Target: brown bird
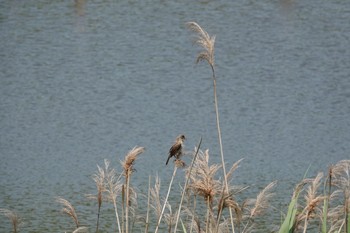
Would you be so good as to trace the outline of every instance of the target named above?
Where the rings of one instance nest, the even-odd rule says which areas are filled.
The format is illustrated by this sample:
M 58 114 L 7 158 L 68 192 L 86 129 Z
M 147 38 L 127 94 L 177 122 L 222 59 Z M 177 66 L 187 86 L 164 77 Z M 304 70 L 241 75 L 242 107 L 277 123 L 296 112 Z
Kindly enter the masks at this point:
M 168 163 L 170 158 L 174 156 L 177 159 L 179 159 L 182 154 L 182 149 L 184 140 L 186 139 L 184 135 L 179 135 L 178 137 L 177 135 L 175 142 L 171 147 L 169 151 L 169 155 L 166 162 L 166 166 Z

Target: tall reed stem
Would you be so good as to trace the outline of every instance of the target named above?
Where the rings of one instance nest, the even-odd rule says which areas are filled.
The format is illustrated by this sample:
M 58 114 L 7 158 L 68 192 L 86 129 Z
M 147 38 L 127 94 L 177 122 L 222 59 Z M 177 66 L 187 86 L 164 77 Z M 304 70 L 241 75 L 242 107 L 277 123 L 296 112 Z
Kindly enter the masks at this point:
M 203 51 L 198 54 L 197 59 L 197 63 L 200 61 L 207 61 L 211 68 L 213 81 L 214 97 L 216 117 L 216 122 L 218 134 L 220 150 L 221 157 L 224 176 L 225 184 L 225 191 L 228 195 L 229 190 L 228 185 L 225 166 L 223 149 L 221 135 L 218 106 L 217 94 L 216 85 L 216 79 L 214 65 L 214 52 L 215 36 L 211 36 L 205 31 L 195 22 L 188 22 L 187 25 L 189 29 L 193 31 L 197 34 L 197 38 L 195 42 L 204 49 Z M 234 227 L 232 211 L 231 207 L 229 207 L 230 217 L 232 229 L 233 233 L 235 232 Z
M 96 229 L 96 233 L 98 233 L 99 225 L 100 211 L 101 205 L 99 205 L 98 208 L 98 213 L 97 222 Z
M 125 215 L 125 232 L 128 233 L 129 233 L 129 220 L 128 222 L 129 216 L 128 217 L 129 213 L 129 186 L 130 174 L 130 170 L 128 170 L 128 174 L 129 173 L 126 177 L 126 198 Z
M 150 189 L 151 183 L 151 176 L 149 176 L 148 194 L 147 210 L 146 217 L 146 222 L 145 233 L 148 233 L 149 223 L 149 213 L 150 205 L 151 187 Z
M 208 195 L 207 200 L 207 209 L 206 224 L 206 233 L 208 233 L 210 224 L 209 221 L 210 223 L 210 198 Z
M 171 189 L 174 178 L 176 174 L 177 168 L 177 167 L 175 164 L 173 174 L 170 182 L 168 190 L 165 201 L 164 202 L 161 213 L 160 212 L 160 217 L 159 217 L 155 232 L 156 233 L 158 232 L 159 227 L 161 220 L 162 219 L 166 204 L 168 200 L 168 199 Z
M 117 206 L 116 199 L 114 196 L 113 200 L 113 204 L 115 211 L 115 212 L 117 223 L 119 233 L 121 233 L 120 221 L 119 218 Z
M 211 67 L 212 73 L 213 82 L 214 96 L 214 100 L 216 115 L 216 120 L 218 135 L 220 150 L 222 165 L 224 175 L 225 187 L 225 191 L 223 194 L 224 196 L 224 193 L 229 193 L 228 184 L 226 173 L 225 163 L 224 158 L 223 148 L 222 144 L 221 131 L 219 118 L 218 103 L 217 96 L 216 79 L 214 65 L 209 63 Z M 230 219 L 231 220 L 232 232 L 235 233 L 234 223 L 233 220 L 233 216 L 231 207 L 229 207 Z M 219 223 L 220 222 L 216 223 L 219 224 Z

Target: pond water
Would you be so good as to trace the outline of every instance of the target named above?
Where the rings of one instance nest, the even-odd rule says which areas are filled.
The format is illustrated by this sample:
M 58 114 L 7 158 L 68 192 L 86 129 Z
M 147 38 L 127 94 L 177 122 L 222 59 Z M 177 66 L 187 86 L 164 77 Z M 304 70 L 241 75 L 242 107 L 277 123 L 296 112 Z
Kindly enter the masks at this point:
M 295 186 L 311 164 L 308 175 L 315 176 L 318 171 L 326 171 L 329 165 L 350 156 L 350 1 L 283 0 L 195 1 L 123 1 L 101 0 L 90 1 L 2 0 L 0 4 L 0 85 L 0 207 L 15 210 L 23 219 L 22 232 L 62 232 L 73 227 L 71 220 L 60 214 L 60 205 L 55 202 L 55 197 L 61 196 L 72 202 L 80 216 L 80 222 L 95 229 L 96 205 L 86 199 L 85 194 L 96 193 L 92 177 L 105 158 L 111 160 L 112 166 L 120 169 L 120 161 L 133 146 L 144 146 L 147 151 L 137 159 L 132 183 L 143 193 L 147 194 L 148 176 L 160 175 L 165 189 L 173 168 L 164 166 L 168 149 L 180 132 L 186 135 L 185 149 L 191 152 L 202 136 L 202 149 L 210 148 L 211 162 L 220 163 L 211 75 L 211 70 L 207 64 L 194 65 L 199 48 L 192 44 L 193 35 L 186 29 L 185 22 L 196 21 L 211 34 L 216 34 L 215 54 L 218 96 L 224 153 L 228 167 L 240 158 L 244 158 L 234 177 L 234 184 L 251 186 L 245 195 L 252 197 L 271 181 L 278 180 L 275 197 L 272 204 L 278 225 L 280 212 L 284 212 Z M 9 232 L 11 227 L 7 219 L 0 217 L 0 232 Z M 102 225 L 108 233 L 115 227 L 106 220 Z

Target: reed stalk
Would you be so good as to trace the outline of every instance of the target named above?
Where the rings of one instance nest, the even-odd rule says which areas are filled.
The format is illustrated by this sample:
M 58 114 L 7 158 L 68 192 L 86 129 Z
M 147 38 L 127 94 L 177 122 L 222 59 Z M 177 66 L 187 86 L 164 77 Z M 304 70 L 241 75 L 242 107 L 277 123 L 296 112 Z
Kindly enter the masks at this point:
M 158 220 L 156 228 L 155 233 L 157 233 L 159 229 L 159 226 L 161 222 L 164 212 L 169 196 L 171 189 L 173 181 L 177 171 L 177 167 L 175 163 L 173 173 L 171 180 L 169 184 L 168 190 L 163 206 Z
M 146 222 L 145 227 L 145 233 L 148 233 L 149 223 L 149 214 L 150 206 L 151 190 L 151 176 L 149 176 L 148 190 L 148 194 L 147 207 L 146 217 L 145 224 Z
M 323 213 L 322 218 L 322 233 L 327 233 L 327 220 L 329 205 L 331 194 L 332 176 L 332 166 L 329 167 L 327 179 L 325 180 L 324 187 L 325 198 L 324 201 L 322 213 Z
M 96 198 L 98 205 L 97 221 L 96 226 L 96 233 L 98 233 L 99 226 L 100 212 L 103 198 L 102 195 L 105 190 L 105 184 L 104 186 L 105 176 L 105 172 L 102 168 L 97 165 L 98 169 L 98 171 L 93 177 L 93 179 L 95 182 L 97 190 L 97 196 L 93 198 Z M 105 161 L 105 166 L 106 164 L 106 159 Z M 92 195 L 91 196 L 92 198 Z
M 1 208 L 0 209 L 0 214 L 5 216 L 6 217 L 11 221 L 12 227 L 14 233 L 17 233 L 19 225 L 20 225 L 21 221 L 21 220 L 17 214 L 13 211 L 7 209 Z
M 207 196 L 206 201 L 207 207 L 206 222 L 206 233 L 208 233 L 210 225 L 210 196 Z
M 125 232 L 128 233 L 129 231 L 129 220 L 128 222 L 129 218 L 129 193 L 130 189 L 129 191 L 130 185 L 129 187 L 130 183 L 130 171 L 126 178 L 126 197 L 125 214 Z
M 217 131 L 218 135 L 220 149 L 221 159 L 223 169 L 225 185 L 225 190 L 227 194 L 229 192 L 228 183 L 226 177 L 226 173 L 224 156 L 222 143 L 220 123 L 218 107 L 217 93 L 216 82 L 216 78 L 214 64 L 214 52 L 215 36 L 211 36 L 205 31 L 195 22 L 188 22 L 187 24 L 188 28 L 197 34 L 197 38 L 195 41 L 195 43 L 202 47 L 204 50 L 198 54 L 197 59 L 197 63 L 201 61 L 207 61 L 207 62 L 211 68 L 212 74 L 213 85 L 214 99 L 216 118 Z M 231 222 L 232 232 L 233 233 L 235 232 L 232 211 L 230 206 L 229 208 L 230 218 Z
M 78 217 L 76 213 L 75 209 L 71 203 L 67 200 L 63 198 L 57 196 L 56 201 L 64 206 L 62 209 L 62 213 L 63 213 L 69 216 L 74 222 L 76 226 L 76 230 L 77 229 L 79 228 L 79 224 Z

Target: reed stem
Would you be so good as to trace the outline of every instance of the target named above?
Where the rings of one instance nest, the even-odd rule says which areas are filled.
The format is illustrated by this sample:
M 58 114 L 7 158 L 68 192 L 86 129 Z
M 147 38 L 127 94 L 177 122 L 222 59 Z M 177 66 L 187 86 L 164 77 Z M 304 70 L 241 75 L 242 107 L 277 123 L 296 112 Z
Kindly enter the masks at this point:
M 158 220 L 158 221 L 155 232 L 156 233 L 158 232 L 159 226 L 162 219 L 166 204 L 168 200 L 169 195 L 171 190 L 172 185 L 175 175 L 176 175 L 177 167 L 178 166 L 174 165 L 174 169 L 173 174 L 171 180 L 169 184 L 168 190 L 165 201 L 164 202 L 160 216 Z

